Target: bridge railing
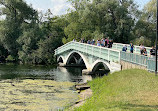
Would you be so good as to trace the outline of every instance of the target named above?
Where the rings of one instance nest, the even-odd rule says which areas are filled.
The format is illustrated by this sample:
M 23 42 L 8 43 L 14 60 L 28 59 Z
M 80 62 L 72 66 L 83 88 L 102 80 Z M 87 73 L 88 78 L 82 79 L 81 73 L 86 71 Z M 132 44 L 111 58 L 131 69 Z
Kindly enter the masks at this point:
M 149 58 L 148 61 L 147 69 L 152 72 L 156 71 L 155 70 L 155 58 Z M 157 68 L 158 70 L 158 65 Z M 158 64 L 158 61 L 157 62 Z
M 130 45 L 129 44 L 115 43 L 114 43 L 112 47 L 114 49 L 116 49 L 122 51 L 123 46 L 126 45 L 127 45 L 127 52 L 130 52 Z M 134 53 L 140 54 L 140 46 L 138 46 L 134 45 Z M 147 55 L 150 55 L 150 51 L 151 47 L 145 47 L 147 51 Z
M 59 48 L 55 50 L 55 55 L 57 55 L 65 52 L 66 51 L 73 49 L 74 50 L 88 54 L 99 58 L 104 59 L 108 61 L 117 62 L 119 63 L 120 61 L 120 51 L 115 49 L 111 49 L 103 47 L 100 47 L 93 45 L 83 43 L 75 42 L 70 42 L 66 44 L 61 47 L 59 47 Z
M 135 64 L 147 67 L 148 65 L 148 61 L 150 57 L 144 56 L 145 55 L 140 55 L 132 53 L 122 52 L 121 50 L 121 60 L 129 62 Z
M 63 45 L 62 46 L 57 48 L 56 50 L 55 48 L 55 55 L 57 55 L 65 51 L 66 50 L 71 49 L 71 47 L 70 47 L 72 44 L 72 42 L 68 42 L 67 44 Z
M 155 57 L 153 58 L 141 55 L 137 54 L 122 52 L 121 53 L 121 60 L 131 63 L 138 65 L 140 65 L 146 67 L 148 71 L 153 72 L 155 71 Z M 158 70 L 158 65 L 157 68 Z M 158 64 L 158 61 L 157 62 Z

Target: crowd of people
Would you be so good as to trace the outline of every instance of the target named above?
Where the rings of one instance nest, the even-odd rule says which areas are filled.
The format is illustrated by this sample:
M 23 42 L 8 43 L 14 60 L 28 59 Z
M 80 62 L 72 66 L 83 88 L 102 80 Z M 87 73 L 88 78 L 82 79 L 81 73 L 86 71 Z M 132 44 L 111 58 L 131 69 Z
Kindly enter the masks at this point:
M 79 41 L 79 42 L 83 43 L 87 43 L 88 44 L 100 46 L 110 48 L 112 48 L 113 42 L 113 40 L 111 39 L 109 39 L 109 36 L 108 38 L 104 39 L 106 38 L 102 38 L 101 41 L 99 38 L 96 42 L 93 38 L 93 40 L 87 40 L 87 42 L 84 38 Z M 142 44 L 139 45 L 140 53 L 141 55 L 148 56 L 147 51 L 144 45 Z M 155 47 L 152 46 L 152 49 L 150 49 L 150 57 L 154 57 L 155 55 Z M 134 46 L 131 42 L 130 44 L 130 53 L 133 53 L 134 51 Z M 122 51 L 126 52 L 127 50 L 127 45 L 124 45 L 122 49 Z M 72 41 L 77 41 L 75 39 Z
M 142 44 L 139 45 L 140 53 L 141 55 L 148 56 L 147 51 L 144 45 Z M 151 50 L 150 48 L 150 57 L 154 57 L 155 55 L 155 49 L 153 45 Z M 130 53 L 133 53 L 134 49 L 134 46 L 131 42 L 130 44 Z M 127 50 L 127 45 L 124 45 L 122 49 L 122 51 L 126 52 Z
M 86 41 L 85 39 L 81 39 L 79 42 L 83 43 L 87 43 L 88 44 L 100 46 L 110 48 L 112 48 L 113 42 L 113 40 L 108 38 L 104 39 L 106 38 L 102 38 L 101 41 L 99 38 L 96 42 L 93 38 L 93 40 L 88 40 Z M 72 41 L 77 41 L 75 39 Z

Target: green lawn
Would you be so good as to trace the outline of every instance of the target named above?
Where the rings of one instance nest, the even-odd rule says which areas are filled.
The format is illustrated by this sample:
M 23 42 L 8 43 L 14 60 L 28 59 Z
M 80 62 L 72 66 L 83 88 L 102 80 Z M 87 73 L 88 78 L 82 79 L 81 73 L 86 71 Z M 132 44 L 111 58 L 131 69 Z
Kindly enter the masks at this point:
M 127 70 L 113 73 L 103 77 L 104 78 L 97 78 L 92 81 L 89 83 L 93 92 L 93 96 L 89 99 L 88 99 L 84 105 L 74 110 L 79 111 L 158 111 L 158 75 L 156 78 L 153 73 L 150 73 L 143 70 L 133 69 L 131 70 Z

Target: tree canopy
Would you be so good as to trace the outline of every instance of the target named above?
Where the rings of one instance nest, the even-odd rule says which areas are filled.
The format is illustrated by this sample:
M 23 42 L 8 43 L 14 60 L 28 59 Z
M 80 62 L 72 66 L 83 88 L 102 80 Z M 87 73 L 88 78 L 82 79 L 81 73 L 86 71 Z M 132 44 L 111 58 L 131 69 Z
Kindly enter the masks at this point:
M 156 0 L 152 0 L 147 4 L 145 6 L 143 10 L 139 10 L 138 5 L 132 0 L 68 0 L 74 8 L 71 12 L 61 16 L 54 16 L 49 9 L 46 14 L 40 13 L 34 9 L 23 0 L 0 0 L 0 9 L 1 14 L 0 27 L 0 62 L 8 61 L 12 61 L 24 63 L 41 64 L 51 64 L 55 63 L 54 50 L 58 47 L 66 43 L 75 39 L 79 41 L 82 37 L 86 40 L 95 39 L 99 39 L 109 37 L 115 42 L 128 43 L 132 42 L 138 45 L 143 42 L 145 45 L 149 46 L 153 45 L 155 41 L 156 31 Z

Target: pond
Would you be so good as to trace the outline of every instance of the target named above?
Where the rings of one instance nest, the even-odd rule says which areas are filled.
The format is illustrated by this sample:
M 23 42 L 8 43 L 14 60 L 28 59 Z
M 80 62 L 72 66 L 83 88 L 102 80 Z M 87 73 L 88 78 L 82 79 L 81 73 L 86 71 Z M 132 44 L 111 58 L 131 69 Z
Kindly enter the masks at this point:
M 53 111 L 58 109 L 62 109 L 63 107 L 71 105 L 75 103 L 78 99 L 78 94 L 75 90 L 74 88 L 75 82 L 85 81 L 88 79 L 92 79 L 91 76 L 82 76 L 82 68 L 67 68 L 52 66 L 37 66 L 29 65 L 7 64 L 1 64 L 0 67 L 0 111 L 7 111 L 5 110 L 11 111 L 15 110 L 16 111 Z

